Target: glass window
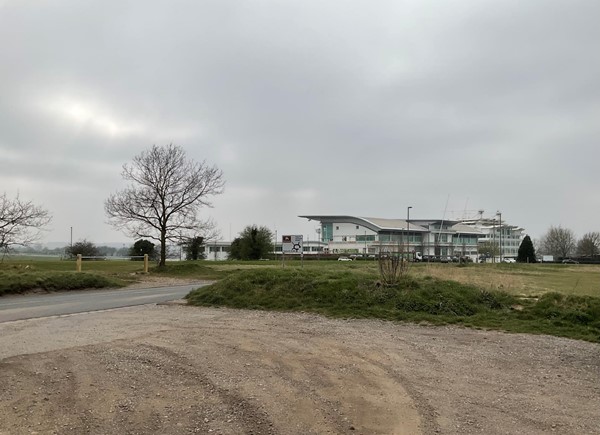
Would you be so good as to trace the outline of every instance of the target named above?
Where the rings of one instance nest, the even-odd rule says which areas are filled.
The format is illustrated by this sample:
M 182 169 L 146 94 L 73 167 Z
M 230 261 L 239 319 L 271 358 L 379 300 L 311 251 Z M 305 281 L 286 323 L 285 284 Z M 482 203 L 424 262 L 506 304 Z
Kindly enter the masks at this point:
M 333 238 L 333 225 L 330 223 L 326 224 L 322 225 L 321 237 L 322 237 L 321 241 L 331 241 Z
M 356 235 L 356 241 L 359 242 L 371 241 L 375 241 L 375 235 Z

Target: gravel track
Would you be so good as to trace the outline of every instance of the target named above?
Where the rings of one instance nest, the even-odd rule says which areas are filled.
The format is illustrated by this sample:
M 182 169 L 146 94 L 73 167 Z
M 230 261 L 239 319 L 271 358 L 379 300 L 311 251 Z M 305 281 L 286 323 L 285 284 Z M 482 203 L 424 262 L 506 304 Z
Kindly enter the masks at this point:
M 367 320 L 335 320 L 308 314 L 199 308 L 176 305 L 149 305 L 98 312 L 4 323 L 0 325 L 0 434 L 177 434 L 200 433 L 229 434 L 309 434 L 313 433 L 400 434 L 600 434 L 600 345 L 561 338 L 474 330 L 454 327 L 436 327 Z

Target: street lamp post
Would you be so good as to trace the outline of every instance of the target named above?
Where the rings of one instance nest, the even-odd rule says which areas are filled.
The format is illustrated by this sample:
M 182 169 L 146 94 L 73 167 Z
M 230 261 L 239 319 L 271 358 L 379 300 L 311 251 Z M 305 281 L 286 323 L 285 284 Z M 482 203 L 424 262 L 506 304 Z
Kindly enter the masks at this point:
M 497 215 L 499 216 L 499 228 L 500 232 L 499 237 L 499 248 L 500 262 L 502 262 L 503 258 L 502 239 L 502 213 L 499 211 L 497 211 Z
M 410 249 L 409 248 L 409 240 L 410 234 L 409 236 L 410 224 L 410 210 L 412 207 L 413 206 L 408 206 L 407 209 L 407 254 Z

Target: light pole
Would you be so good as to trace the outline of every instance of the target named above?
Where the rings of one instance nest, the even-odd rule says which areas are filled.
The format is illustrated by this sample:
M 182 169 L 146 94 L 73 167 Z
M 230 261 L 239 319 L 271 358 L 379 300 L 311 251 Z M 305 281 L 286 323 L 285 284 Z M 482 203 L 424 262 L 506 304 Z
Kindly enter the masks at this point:
M 71 225 L 70 230 L 70 243 L 69 258 L 72 258 L 73 254 L 73 228 Z
M 409 250 L 409 240 L 410 234 L 409 236 L 410 224 L 410 210 L 412 207 L 413 206 L 408 206 L 407 209 L 407 254 Z
M 500 232 L 499 237 L 499 249 L 500 261 L 501 263 L 503 259 L 502 241 L 502 213 L 499 211 L 497 211 L 497 215 L 499 216 L 499 228 Z
M 321 228 L 316 228 L 315 230 L 317 234 L 317 238 L 318 242 L 317 247 L 317 259 L 321 260 L 320 259 L 320 254 L 322 245 L 321 244 L 322 241 L 321 236 Z

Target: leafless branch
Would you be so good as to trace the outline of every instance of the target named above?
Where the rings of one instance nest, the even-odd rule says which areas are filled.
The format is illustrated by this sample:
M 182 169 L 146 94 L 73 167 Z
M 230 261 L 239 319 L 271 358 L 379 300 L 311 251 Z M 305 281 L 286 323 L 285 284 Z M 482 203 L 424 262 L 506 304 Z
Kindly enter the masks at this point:
M 39 206 L 37 206 L 30 201 L 22 201 L 18 195 L 13 199 L 8 197 L 4 192 L 0 197 L 0 249 L 5 255 L 13 246 L 25 246 L 35 241 L 39 238 L 41 229 L 51 221 L 51 216 L 48 211 Z

